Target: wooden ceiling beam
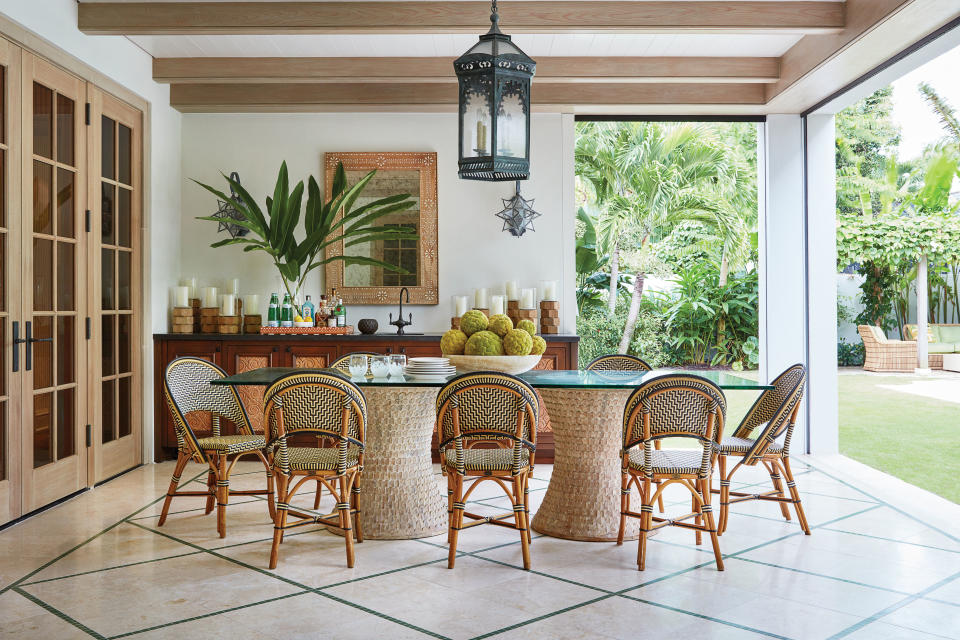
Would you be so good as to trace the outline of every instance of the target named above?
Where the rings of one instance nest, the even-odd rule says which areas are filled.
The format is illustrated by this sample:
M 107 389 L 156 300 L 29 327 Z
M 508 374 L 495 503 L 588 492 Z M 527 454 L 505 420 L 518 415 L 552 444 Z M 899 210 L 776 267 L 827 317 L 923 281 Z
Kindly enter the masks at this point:
M 78 26 L 83 33 L 99 35 L 373 33 L 414 34 L 483 32 L 489 25 L 490 2 L 481 1 L 459 2 L 431 1 L 315 2 L 81 2 L 78 6 Z M 733 33 L 773 32 L 838 33 L 845 25 L 844 3 L 806 0 L 785 2 L 767 0 L 719 1 L 691 1 L 571 0 L 562 2 L 517 0 L 501 6 L 502 26 L 507 33 L 693 33 L 702 32 Z
M 183 112 L 249 112 L 322 111 L 371 108 L 398 111 L 410 108 L 416 110 L 453 110 L 457 103 L 457 89 L 453 84 L 430 83 L 328 83 L 314 84 L 300 83 L 172 84 L 170 90 L 170 105 Z M 534 83 L 531 100 L 535 108 L 543 110 L 563 106 L 618 105 L 672 105 L 677 104 L 754 105 L 763 103 L 764 95 L 763 85 L 755 83 L 713 84 L 679 84 L 596 83 L 588 84 L 541 82 Z
M 452 83 L 456 81 L 451 58 L 288 58 L 205 58 L 155 58 L 153 65 L 153 76 L 156 81 L 170 84 L 217 83 L 433 83 Z M 536 82 L 603 83 L 670 83 L 769 83 L 779 80 L 779 60 L 775 58 L 726 57 L 720 58 L 692 57 L 546 57 L 537 59 Z

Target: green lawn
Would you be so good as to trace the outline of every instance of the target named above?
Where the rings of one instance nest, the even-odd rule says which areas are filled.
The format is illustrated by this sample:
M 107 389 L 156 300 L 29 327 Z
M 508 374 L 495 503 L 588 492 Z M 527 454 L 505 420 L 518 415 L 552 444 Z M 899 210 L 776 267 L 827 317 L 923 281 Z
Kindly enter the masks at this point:
M 839 376 L 839 395 L 840 451 L 851 458 L 960 504 L 960 403 L 952 403 L 881 388 L 876 385 L 902 385 L 921 378 L 855 374 Z

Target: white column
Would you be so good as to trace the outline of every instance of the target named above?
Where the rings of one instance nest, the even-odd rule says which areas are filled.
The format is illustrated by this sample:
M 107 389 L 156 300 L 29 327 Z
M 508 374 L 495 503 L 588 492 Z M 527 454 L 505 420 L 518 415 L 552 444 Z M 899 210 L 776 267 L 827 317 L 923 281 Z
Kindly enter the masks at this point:
M 561 321 L 561 332 L 567 334 L 575 334 L 577 313 L 576 294 L 576 264 L 575 257 L 576 247 L 575 228 L 576 224 L 575 163 L 576 127 L 574 113 L 565 113 L 561 115 L 562 148 L 563 152 L 562 165 L 562 177 L 563 205 L 561 222 L 563 230 L 562 264 Z
M 810 453 L 836 453 L 838 449 L 838 402 L 836 298 L 837 294 L 836 261 L 836 216 L 835 119 L 832 114 L 807 116 L 807 216 L 806 225 L 807 243 L 808 365 L 807 408 Z
M 925 374 L 930 372 L 928 354 L 928 258 L 925 254 L 919 261 L 916 280 L 916 298 L 917 338 L 917 360 L 916 373 Z

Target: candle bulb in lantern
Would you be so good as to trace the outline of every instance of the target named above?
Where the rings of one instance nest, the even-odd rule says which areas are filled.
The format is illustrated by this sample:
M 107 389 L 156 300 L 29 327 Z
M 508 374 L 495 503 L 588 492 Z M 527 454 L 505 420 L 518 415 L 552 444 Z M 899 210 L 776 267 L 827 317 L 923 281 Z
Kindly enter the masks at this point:
M 236 312 L 236 298 L 234 294 L 228 294 L 223 294 L 220 309 L 220 316 L 234 316 Z
M 545 280 L 541 282 L 541 300 L 550 301 L 557 301 L 557 280 Z
M 453 315 L 456 317 L 460 317 L 467 312 L 468 308 L 468 296 L 453 296 Z
M 218 291 L 216 287 L 204 287 L 201 291 L 201 306 L 205 308 L 212 308 L 217 307 L 218 295 Z
M 505 282 L 505 291 L 507 300 L 513 301 L 514 300 L 519 300 L 519 282 L 515 280 L 510 280 Z
M 490 297 L 491 303 L 490 310 L 490 314 L 493 315 L 504 314 L 505 306 L 505 297 L 500 295 L 494 295 Z
M 188 278 L 182 278 L 179 284 L 182 286 L 188 286 L 188 299 L 195 299 L 199 297 L 197 285 L 197 277 L 190 277 Z
M 535 309 L 536 295 L 536 289 L 530 288 L 526 288 L 521 290 L 520 303 L 520 309 Z
M 260 315 L 259 306 L 259 295 L 245 295 L 243 298 L 243 310 L 245 315 L 249 316 Z
M 173 307 L 189 307 L 189 286 L 175 286 L 171 288 L 171 303 Z
M 488 297 L 489 292 L 487 288 L 479 288 L 475 290 L 475 295 L 474 308 L 479 309 L 488 309 L 489 307 Z

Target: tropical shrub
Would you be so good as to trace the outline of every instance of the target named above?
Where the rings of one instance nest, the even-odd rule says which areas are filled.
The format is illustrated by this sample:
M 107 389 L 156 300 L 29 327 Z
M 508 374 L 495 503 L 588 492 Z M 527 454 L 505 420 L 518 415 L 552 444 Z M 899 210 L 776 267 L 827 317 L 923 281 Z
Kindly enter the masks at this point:
M 838 366 L 862 366 L 865 358 L 865 349 L 862 342 L 854 344 L 848 343 L 842 337 L 838 343 Z
M 590 307 L 580 314 L 577 319 L 577 332 L 580 337 L 579 350 L 579 364 L 582 369 L 598 356 L 616 352 L 622 336 L 628 310 L 626 302 L 621 302 L 617 307 L 613 316 L 608 315 L 605 307 Z M 661 316 L 655 307 L 645 301 L 641 308 L 637 325 L 628 353 L 642 358 L 653 367 L 665 366 L 672 363 L 667 353 L 667 333 Z

